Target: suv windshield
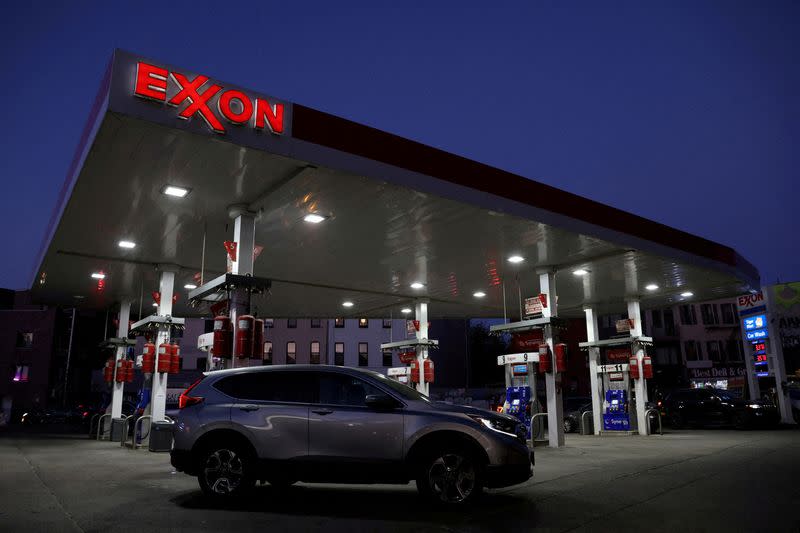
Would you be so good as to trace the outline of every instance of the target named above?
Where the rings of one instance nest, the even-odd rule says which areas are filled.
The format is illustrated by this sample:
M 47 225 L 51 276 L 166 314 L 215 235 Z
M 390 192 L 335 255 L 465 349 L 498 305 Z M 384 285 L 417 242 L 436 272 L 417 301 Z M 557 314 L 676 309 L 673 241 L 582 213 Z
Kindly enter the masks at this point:
M 408 386 L 397 381 L 391 379 L 382 374 L 375 372 L 368 372 L 372 377 L 380 381 L 381 384 L 388 387 L 404 398 L 410 400 L 419 400 L 427 402 L 431 402 L 427 396 Z

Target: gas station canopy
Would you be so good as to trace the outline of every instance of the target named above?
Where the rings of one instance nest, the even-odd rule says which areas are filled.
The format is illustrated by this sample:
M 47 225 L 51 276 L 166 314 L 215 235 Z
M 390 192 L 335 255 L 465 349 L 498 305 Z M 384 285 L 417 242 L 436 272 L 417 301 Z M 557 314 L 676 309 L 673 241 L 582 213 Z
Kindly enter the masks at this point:
M 395 317 L 418 296 L 430 299 L 432 317 L 490 317 L 519 315 L 519 298 L 539 293 L 539 271 L 557 271 L 559 315 L 581 316 L 586 305 L 602 311 L 623 311 L 626 299 L 639 298 L 644 307 L 666 306 L 685 299 L 703 300 L 740 294 L 759 287 L 758 271 L 733 249 L 541 183 L 331 115 L 117 50 L 108 68 L 46 234 L 32 282 L 33 296 L 41 302 L 102 308 L 123 300 L 133 300 L 133 316 L 142 300 L 142 316 L 152 313 L 150 293 L 158 288 L 158 268 L 177 268 L 175 316 L 196 316 L 209 310 L 188 307 L 186 284 L 200 285 L 227 271 L 224 242 L 233 236 L 232 208 L 256 213 L 255 237 L 257 256 L 254 275 L 273 280 L 269 294 L 254 297 L 254 307 L 262 317 Z M 164 194 L 168 186 L 189 190 L 183 198 Z M 104 273 L 101 291 L 92 273 Z M 136 244 L 123 249 L 120 240 Z

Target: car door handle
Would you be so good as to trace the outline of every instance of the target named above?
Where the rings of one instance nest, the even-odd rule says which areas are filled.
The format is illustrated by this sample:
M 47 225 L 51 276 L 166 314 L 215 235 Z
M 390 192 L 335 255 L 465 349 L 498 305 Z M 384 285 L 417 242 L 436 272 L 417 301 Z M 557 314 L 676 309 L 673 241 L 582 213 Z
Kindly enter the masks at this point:
M 333 410 L 325 408 L 321 408 L 323 409 L 316 409 L 311 411 L 314 413 L 320 415 L 327 415 L 333 413 Z
M 244 406 L 239 406 L 239 409 L 243 411 L 255 411 L 259 409 L 259 406 L 255 405 L 242 405 Z

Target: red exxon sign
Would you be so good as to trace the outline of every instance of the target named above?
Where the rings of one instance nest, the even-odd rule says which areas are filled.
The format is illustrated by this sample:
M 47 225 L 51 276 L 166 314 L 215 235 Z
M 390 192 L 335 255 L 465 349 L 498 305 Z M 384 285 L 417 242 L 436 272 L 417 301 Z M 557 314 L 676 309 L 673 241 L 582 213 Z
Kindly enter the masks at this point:
M 237 126 L 248 125 L 257 130 L 263 130 L 282 135 L 284 128 L 284 105 L 280 103 L 272 103 L 264 98 L 252 98 L 241 91 L 234 89 L 227 89 L 213 82 L 209 83 L 209 77 L 199 75 L 191 79 L 180 73 L 144 62 L 139 60 L 134 81 L 134 95 L 177 107 L 187 104 L 178 114 L 179 118 L 187 120 L 196 115 L 200 116 L 212 131 L 223 135 L 226 131 L 223 120 Z M 169 79 L 177 89 L 174 95 L 168 98 Z M 217 104 L 211 104 L 214 99 Z

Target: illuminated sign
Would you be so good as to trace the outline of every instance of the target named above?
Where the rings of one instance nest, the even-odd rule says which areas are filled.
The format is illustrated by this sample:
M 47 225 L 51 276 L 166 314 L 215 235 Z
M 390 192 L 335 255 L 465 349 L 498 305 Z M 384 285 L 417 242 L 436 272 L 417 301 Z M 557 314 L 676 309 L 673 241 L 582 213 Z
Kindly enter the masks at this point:
M 767 330 L 765 329 L 760 329 L 756 330 L 748 331 L 745 334 L 748 341 L 764 339 L 768 337 Z
M 765 377 L 769 376 L 769 372 L 757 372 L 756 375 L 758 377 Z
M 766 353 L 766 343 L 762 342 L 757 342 L 752 345 L 753 347 L 754 353 Z
M 737 301 L 737 305 L 740 311 L 740 312 L 745 311 L 764 304 L 764 298 L 763 293 L 759 291 L 758 293 L 754 294 L 746 294 L 738 297 Z
M 166 104 L 173 107 L 185 106 L 178 114 L 178 118 L 186 120 L 198 115 L 215 133 L 226 134 L 226 129 L 223 120 L 235 126 L 247 125 L 256 130 L 268 131 L 275 134 L 282 134 L 284 130 L 284 105 L 280 103 L 272 103 L 265 98 L 252 98 L 243 92 L 235 89 L 225 89 L 220 85 L 209 81 L 208 77 L 199 75 L 191 79 L 176 71 L 171 71 L 139 60 L 137 66 L 133 89 L 134 96 Z
M 766 315 L 762 314 L 743 318 L 744 328 L 747 331 L 758 329 L 762 329 L 766 328 L 767 321 L 766 320 Z

